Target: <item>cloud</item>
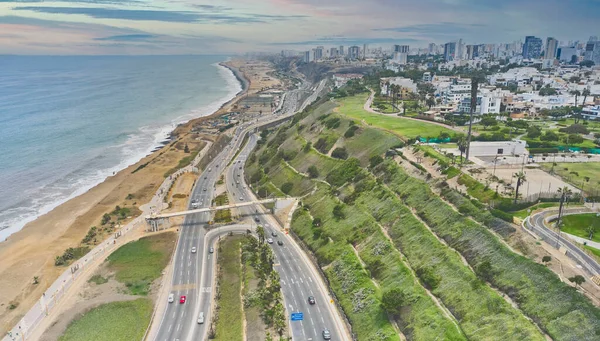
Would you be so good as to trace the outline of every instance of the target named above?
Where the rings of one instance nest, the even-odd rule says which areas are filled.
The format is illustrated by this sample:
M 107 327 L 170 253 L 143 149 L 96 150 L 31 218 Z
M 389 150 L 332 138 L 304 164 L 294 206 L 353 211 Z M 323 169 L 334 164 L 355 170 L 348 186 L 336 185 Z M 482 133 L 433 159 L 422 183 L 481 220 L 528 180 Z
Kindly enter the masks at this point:
M 116 35 L 105 37 L 100 38 L 96 38 L 93 40 L 102 41 L 144 41 L 152 39 L 157 37 L 159 36 L 148 34 L 130 34 L 126 35 Z
M 352 45 L 373 44 L 390 44 L 413 43 L 418 42 L 421 40 L 410 38 L 370 38 L 348 37 L 324 37 L 313 40 L 309 40 L 290 42 L 279 42 L 269 43 L 268 45 L 274 46 L 285 45 Z
M 486 25 L 478 24 L 462 24 L 447 22 L 441 22 L 443 23 L 427 24 L 421 24 L 398 27 L 373 29 L 373 31 L 383 31 L 401 33 L 411 33 L 431 35 L 450 35 L 470 33 L 474 30 L 483 28 Z
M 146 2 L 139 0 L 0 0 L 0 3 L 38 3 L 49 2 L 74 3 L 89 4 L 112 5 L 119 5 L 138 4 L 142 4 Z
M 192 23 L 196 22 L 237 24 L 242 23 L 265 23 L 268 21 L 277 21 L 306 18 L 305 16 L 297 15 L 278 15 L 256 14 L 235 15 L 212 13 L 204 13 L 192 11 L 143 10 L 105 8 L 65 7 L 26 6 L 23 6 L 12 9 L 19 11 L 32 11 L 41 13 L 56 14 L 73 14 L 84 15 L 99 19 L 116 19 L 138 21 L 156 21 L 169 22 Z

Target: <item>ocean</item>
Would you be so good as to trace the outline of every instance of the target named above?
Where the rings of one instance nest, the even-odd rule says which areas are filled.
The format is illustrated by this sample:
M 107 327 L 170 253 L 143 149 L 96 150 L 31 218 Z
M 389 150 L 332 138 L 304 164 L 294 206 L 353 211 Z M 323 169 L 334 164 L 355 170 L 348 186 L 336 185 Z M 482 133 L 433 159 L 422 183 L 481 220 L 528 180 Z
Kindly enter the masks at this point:
M 231 71 L 217 64 L 227 58 L 220 56 L 0 56 L 0 241 L 19 230 L 27 223 L 48 212 L 62 203 L 85 192 L 116 172 L 136 162 L 161 144 L 178 124 L 194 118 L 209 115 L 241 91 L 241 85 Z

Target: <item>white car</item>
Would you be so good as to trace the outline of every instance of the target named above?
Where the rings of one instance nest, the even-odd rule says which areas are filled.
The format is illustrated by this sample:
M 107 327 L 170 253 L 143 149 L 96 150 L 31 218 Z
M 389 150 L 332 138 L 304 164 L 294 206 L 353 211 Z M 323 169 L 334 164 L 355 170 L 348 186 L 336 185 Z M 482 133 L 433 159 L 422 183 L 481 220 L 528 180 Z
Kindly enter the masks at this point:
M 202 312 L 200 312 L 198 317 L 197 322 L 199 324 L 203 324 L 204 322 L 204 313 Z
M 192 247 L 191 249 L 191 253 L 196 253 L 197 250 L 196 247 Z
M 272 244 L 273 243 L 273 239 L 272 238 L 268 238 L 267 241 L 267 243 Z
M 240 197 L 239 200 L 242 201 L 244 200 L 243 197 Z
M 170 295 L 169 293 L 168 299 L 168 303 L 173 303 L 174 301 L 174 295 L 172 292 Z

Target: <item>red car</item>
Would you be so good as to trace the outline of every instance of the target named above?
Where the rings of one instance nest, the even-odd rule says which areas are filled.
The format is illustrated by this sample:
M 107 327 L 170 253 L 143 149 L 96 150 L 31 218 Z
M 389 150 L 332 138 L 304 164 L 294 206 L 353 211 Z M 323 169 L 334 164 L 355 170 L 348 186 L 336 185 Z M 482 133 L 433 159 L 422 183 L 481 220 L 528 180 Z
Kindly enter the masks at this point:
M 181 296 L 180 299 L 180 304 L 184 304 L 186 301 L 186 296 Z

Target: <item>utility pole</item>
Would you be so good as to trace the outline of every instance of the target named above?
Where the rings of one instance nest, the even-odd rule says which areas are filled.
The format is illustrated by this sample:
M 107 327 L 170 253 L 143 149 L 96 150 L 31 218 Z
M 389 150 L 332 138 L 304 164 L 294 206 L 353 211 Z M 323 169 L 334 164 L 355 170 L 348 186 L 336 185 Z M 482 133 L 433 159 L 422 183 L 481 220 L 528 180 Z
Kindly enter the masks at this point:
M 474 113 L 477 105 L 478 79 L 474 77 L 471 80 L 471 102 L 470 113 L 469 126 L 467 138 L 467 144 L 465 161 L 469 160 L 470 149 L 470 145 L 472 132 L 472 126 Z

